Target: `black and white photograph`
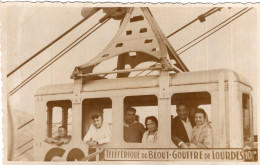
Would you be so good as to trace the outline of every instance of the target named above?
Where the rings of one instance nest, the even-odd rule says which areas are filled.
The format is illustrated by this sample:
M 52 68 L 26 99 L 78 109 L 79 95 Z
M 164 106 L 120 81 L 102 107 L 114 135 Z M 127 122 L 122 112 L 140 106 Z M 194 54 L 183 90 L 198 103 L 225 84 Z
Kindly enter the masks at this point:
M 259 48 L 259 4 L 172 4 L 168 3 L 164 4 L 80 3 L 32 3 L 28 2 L 18 3 L 0 3 L 1 55 L 3 131 L 3 163 L 22 162 L 60 162 L 83 161 L 105 162 L 118 161 L 123 163 L 141 161 L 166 162 L 249 162 L 258 163 L 259 87 L 259 63 L 260 59 Z

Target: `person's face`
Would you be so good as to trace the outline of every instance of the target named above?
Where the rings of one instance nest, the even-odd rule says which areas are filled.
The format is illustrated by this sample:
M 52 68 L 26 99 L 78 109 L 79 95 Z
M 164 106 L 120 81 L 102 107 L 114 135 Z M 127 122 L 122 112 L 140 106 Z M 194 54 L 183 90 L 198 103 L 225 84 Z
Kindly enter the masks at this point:
M 149 119 L 148 121 L 147 119 L 147 124 L 146 124 L 149 131 L 151 132 L 155 132 L 157 130 L 157 126 L 155 122 Z
M 195 122 L 197 126 L 198 124 L 198 126 L 203 124 L 205 121 L 205 119 L 203 113 L 196 113 L 195 116 Z
M 133 123 L 135 119 L 135 112 L 133 111 L 127 111 L 126 114 L 126 121 L 130 123 Z
M 102 118 L 100 116 L 97 118 L 93 119 L 93 124 L 96 128 L 100 128 L 102 124 Z
M 58 128 L 58 134 L 60 137 L 64 137 L 67 136 L 67 130 L 64 128 Z
M 183 120 L 186 120 L 188 115 L 187 109 L 185 105 L 180 105 L 179 107 L 178 105 L 177 112 L 178 116 Z

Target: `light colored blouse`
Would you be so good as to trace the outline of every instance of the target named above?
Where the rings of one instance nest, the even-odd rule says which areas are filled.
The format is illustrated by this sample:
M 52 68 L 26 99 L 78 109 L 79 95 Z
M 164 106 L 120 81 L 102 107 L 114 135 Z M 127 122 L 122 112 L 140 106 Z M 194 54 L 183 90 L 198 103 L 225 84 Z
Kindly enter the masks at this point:
M 158 132 L 157 130 L 154 134 L 150 134 L 149 131 L 150 130 L 148 130 L 144 132 L 142 139 L 142 143 L 153 144 L 157 141 L 158 138 L 157 133 Z
M 211 126 L 207 123 L 209 122 L 205 122 L 205 123 L 199 126 L 194 126 L 192 130 L 192 134 L 191 143 L 194 143 L 196 146 L 199 142 L 200 143 L 204 145 L 208 147 L 206 148 L 212 148 L 213 146 L 213 134 Z

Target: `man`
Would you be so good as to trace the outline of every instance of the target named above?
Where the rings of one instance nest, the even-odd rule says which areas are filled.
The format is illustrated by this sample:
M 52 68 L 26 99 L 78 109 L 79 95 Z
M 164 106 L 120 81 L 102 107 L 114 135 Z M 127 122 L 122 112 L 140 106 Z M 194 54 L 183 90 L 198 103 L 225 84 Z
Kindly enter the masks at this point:
M 108 124 L 104 122 L 103 123 L 103 119 L 100 113 L 96 113 L 91 116 L 91 117 L 93 124 L 91 124 L 89 129 L 83 140 L 86 143 L 91 147 L 93 147 L 99 144 L 102 144 L 110 142 L 112 135 L 111 131 Z
M 191 139 L 192 129 L 193 126 L 195 126 L 194 118 L 188 116 L 188 112 L 187 107 L 185 104 L 178 104 L 180 105 L 176 105 L 176 111 L 178 115 L 173 119 L 172 118 L 171 127 L 172 131 L 171 132 L 172 141 L 174 142 L 177 147 L 182 148 L 187 148 L 188 146 L 184 143 L 189 143 Z
M 61 146 L 62 144 L 66 144 L 70 142 L 71 138 L 72 137 L 67 135 L 67 130 L 64 126 L 60 126 L 59 128 L 58 126 L 58 136 L 57 136 L 53 138 L 49 138 L 45 139 L 45 142 L 49 143 L 53 143 L 57 145 L 57 146 Z
M 134 108 L 128 108 L 125 113 L 124 131 L 124 140 L 127 142 L 137 143 L 141 143 L 142 142 L 142 138 L 144 131 L 145 133 L 145 129 L 143 125 L 135 120 L 136 118 L 136 109 Z

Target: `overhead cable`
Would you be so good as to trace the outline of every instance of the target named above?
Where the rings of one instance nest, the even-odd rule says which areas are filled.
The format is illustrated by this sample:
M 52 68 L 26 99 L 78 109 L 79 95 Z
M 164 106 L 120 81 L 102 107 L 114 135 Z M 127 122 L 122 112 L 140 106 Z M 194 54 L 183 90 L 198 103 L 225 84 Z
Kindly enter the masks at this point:
M 202 21 L 201 22 L 205 21 L 205 18 L 211 15 L 216 12 L 221 10 L 223 8 L 217 8 L 215 7 L 211 9 L 205 13 L 199 16 L 187 24 L 183 26 L 174 32 L 167 36 L 167 38 L 169 38 L 185 28 L 198 20 Z
M 13 70 L 7 74 L 7 77 L 11 76 L 14 73 L 24 65 L 36 57 L 41 53 L 51 46 L 62 38 L 69 33 L 74 29 L 80 25 L 81 24 L 89 18 L 83 18 L 82 20 L 77 23 L 69 29 L 54 40 L 47 45 L 32 56 L 17 67 Z
M 221 7 L 220 7 L 216 8 L 218 7 L 213 7 L 213 8 L 203 14 L 202 14 L 195 19 L 190 22 L 177 30 L 166 37 L 168 38 L 174 35 L 185 28 L 193 23 L 198 20 L 201 20 L 199 21 L 203 22 L 201 19 L 203 18 L 204 19 L 208 16 L 209 16 L 214 13 L 221 10 L 223 8 Z M 143 73 L 145 71 L 142 71 L 136 75 L 134 76 L 136 77 Z M 104 77 L 108 74 L 106 74 L 102 77 Z M 115 70 L 118 68 L 113 69 Z M 152 14 L 151 11 L 150 14 Z
M 178 51 L 183 48 L 187 46 L 201 37 L 215 29 L 229 20 L 236 16 L 248 8 L 244 8 L 244 9 L 238 12 L 224 21 L 219 24 L 206 32 L 196 38 L 183 46 L 177 49 L 176 51 Z
M 221 7 L 220 7 L 216 8 L 218 7 L 213 7 L 213 8 L 203 14 L 202 14 L 187 24 L 177 30 L 166 37 L 168 38 L 172 37 L 174 35 L 185 28 L 198 20 L 202 21 L 201 22 L 205 21 L 205 18 L 215 13 L 216 12 L 221 10 L 223 8 Z M 143 73 L 145 71 L 142 71 L 136 75 L 134 76 L 136 77 Z M 146 74 L 147 75 L 150 73 Z
M 183 53 L 199 43 L 210 36 L 223 28 L 227 25 L 229 24 L 238 18 L 246 13 L 252 9 L 253 8 L 249 8 L 249 9 L 242 13 L 236 17 L 229 21 L 225 24 L 219 28 L 203 38 L 197 42 L 193 44 L 181 52 L 177 54 L 179 55 Z
M 81 42 L 94 32 L 97 30 L 107 22 L 107 21 L 111 19 L 109 18 L 106 20 L 98 26 L 99 22 L 92 27 L 82 35 L 74 41 L 68 46 L 46 63 L 32 74 L 21 83 L 9 92 L 8 95 L 11 96 L 15 93 L 20 89 L 34 78 L 43 71 L 60 58 L 64 55 Z M 95 29 L 92 31 L 91 31 L 94 27 Z M 86 33 L 91 32 L 88 34 Z M 84 36 L 85 35 L 87 36 Z
M 179 53 L 176 53 L 179 55 L 183 53 L 189 49 L 196 45 L 200 42 L 202 41 L 216 32 L 223 28 L 227 25 L 235 20 L 246 13 L 252 9 L 253 8 L 249 8 L 250 9 L 246 10 L 247 8 L 245 8 L 243 9 L 230 17 L 213 28 L 201 35 L 187 44 L 186 44 L 182 47 L 177 50 L 177 51 L 181 49 L 191 43 L 199 38 L 204 35 L 215 29 L 217 27 L 218 27 L 224 23 L 227 23 L 225 24 L 205 37 L 200 40 L 183 51 Z M 234 18 L 231 20 L 229 19 Z M 147 73 L 146 75 L 148 75 Z M 238 17 L 235 17 L 236 16 Z M 228 21 L 229 20 L 231 21 Z

